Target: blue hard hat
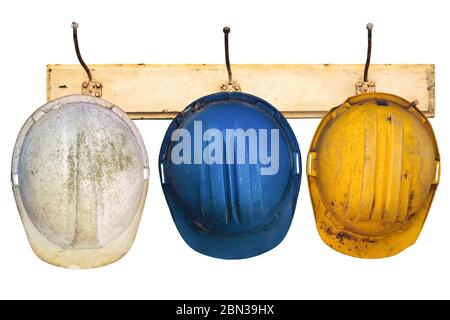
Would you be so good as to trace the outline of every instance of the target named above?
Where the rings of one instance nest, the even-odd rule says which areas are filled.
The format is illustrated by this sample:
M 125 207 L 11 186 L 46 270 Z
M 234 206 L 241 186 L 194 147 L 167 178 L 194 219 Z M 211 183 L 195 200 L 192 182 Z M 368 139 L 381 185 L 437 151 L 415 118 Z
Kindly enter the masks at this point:
M 275 108 L 264 100 L 249 94 L 237 92 L 222 92 L 203 97 L 193 102 L 173 120 L 167 131 L 162 144 L 159 159 L 160 178 L 165 196 L 175 223 L 182 237 L 192 249 L 209 256 L 225 259 L 242 259 L 258 255 L 270 250 L 281 242 L 289 229 L 294 213 L 301 180 L 301 157 L 298 143 L 292 130 L 284 116 Z

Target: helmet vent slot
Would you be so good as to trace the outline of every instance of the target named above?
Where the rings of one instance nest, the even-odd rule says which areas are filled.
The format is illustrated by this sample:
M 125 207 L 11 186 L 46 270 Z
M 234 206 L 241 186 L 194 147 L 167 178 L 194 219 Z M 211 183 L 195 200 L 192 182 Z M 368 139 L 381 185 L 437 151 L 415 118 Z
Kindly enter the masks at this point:
M 163 163 L 160 164 L 161 180 L 162 184 L 166 184 L 167 182 L 165 170 L 165 167 Z
M 295 170 L 294 173 L 296 175 L 300 174 L 300 158 L 298 153 L 296 152 L 294 153 L 293 153 Z
M 19 185 L 18 174 L 14 174 L 12 177 L 12 182 L 14 186 L 18 186 Z
M 378 106 L 389 106 L 389 103 L 385 100 L 376 100 L 377 107 Z
M 440 162 L 438 161 L 436 161 L 435 167 L 435 171 L 434 182 L 433 182 L 434 184 L 438 184 L 440 179 Z

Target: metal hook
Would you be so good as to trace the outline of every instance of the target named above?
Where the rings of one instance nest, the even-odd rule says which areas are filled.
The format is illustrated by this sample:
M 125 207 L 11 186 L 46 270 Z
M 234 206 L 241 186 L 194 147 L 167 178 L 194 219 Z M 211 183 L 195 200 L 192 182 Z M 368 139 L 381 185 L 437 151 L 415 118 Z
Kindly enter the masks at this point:
M 221 91 L 240 91 L 241 89 L 239 84 L 234 82 L 233 81 L 231 66 L 229 56 L 229 43 L 228 39 L 229 39 L 230 28 L 228 27 L 224 27 L 223 30 L 224 35 L 225 55 L 225 59 L 228 75 L 228 83 L 222 84 L 221 89 Z
M 89 80 L 88 82 L 83 82 L 82 87 L 82 94 L 93 95 L 97 97 L 101 97 L 102 93 L 102 83 L 93 80 L 92 74 L 90 70 L 84 61 L 81 55 L 78 42 L 78 37 L 77 30 L 80 25 L 76 22 L 72 22 L 73 36 L 76 54 L 79 61 L 81 65 L 86 72 Z
M 364 72 L 364 82 L 368 82 L 368 74 L 370 63 L 371 58 L 372 42 L 372 33 L 373 25 L 372 23 L 368 23 L 366 26 L 366 27 L 368 31 L 368 40 L 367 55 L 365 67 Z
M 232 84 L 232 74 L 229 56 L 229 38 L 230 28 L 228 27 L 224 27 L 223 30 L 224 36 L 225 54 L 226 65 L 228 73 L 228 83 L 231 84 Z
M 363 81 L 358 81 L 355 86 L 355 90 L 356 94 L 359 94 L 371 92 L 371 93 L 375 92 L 375 88 L 376 86 L 374 82 L 372 81 L 369 82 L 368 78 L 368 74 L 370 65 L 372 46 L 372 34 L 373 24 L 369 22 L 366 26 L 368 33 L 368 39 L 367 56 L 364 70 Z
M 72 22 L 73 36 L 74 43 L 77 57 L 80 63 L 86 72 L 90 81 L 92 81 L 92 76 L 91 72 L 86 64 L 83 59 L 80 52 L 78 41 L 77 28 L 78 30 L 79 24 L 76 22 Z

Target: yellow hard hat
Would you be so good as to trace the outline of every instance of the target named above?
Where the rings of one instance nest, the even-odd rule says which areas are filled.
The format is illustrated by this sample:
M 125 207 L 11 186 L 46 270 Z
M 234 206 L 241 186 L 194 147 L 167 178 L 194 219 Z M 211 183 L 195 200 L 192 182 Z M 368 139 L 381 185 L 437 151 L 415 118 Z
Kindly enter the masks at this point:
M 307 163 L 308 182 L 318 230 L 321 237 L 328 246 L 347 255 L 364 258 L 380 258 L 395 255 L 414 243 L 418 237 L 431 205 L 439 181 L 440 163 L 439 151 L 431 125 L 423 114 L 411 103 L 399 97 L 383 93 L 366 93 L 349 98 L 345 103 L 331 110 L 323 119 L 316 132 L 311 145 Z

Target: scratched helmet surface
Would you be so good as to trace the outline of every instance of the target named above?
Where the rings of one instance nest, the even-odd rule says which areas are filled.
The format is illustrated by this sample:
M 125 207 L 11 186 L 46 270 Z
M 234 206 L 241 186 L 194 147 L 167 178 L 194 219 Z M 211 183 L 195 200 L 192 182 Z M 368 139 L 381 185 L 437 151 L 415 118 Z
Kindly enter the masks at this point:
M 83 95 L 72 95 L 57 99 L 38 109 L 25 123 L 17 139 L 12 160 L 12 180 L 15 199 L 30 243 L 35 253 L 44 261 L 64 267 L 87 268 L 106 265 L 122 257 L 132 245 L 139 223 L 147 191 L 148 181 L 148 160 L 144 144 L 136 127 L 122 110 L 102 99 Z
M 281 113 L 272 106 L 259 98 L 248 94 L 236 92 L 225 92 L 206 96 L 192 103 L 173 120 L 163 140 L 159 159 L 162 187 L 174 221 L 181 235 L 187 244 L 195 250 L 209 256 L 225 259 L 240 259 L 259 255 L 277 246 L 285 237 L 293 217 L 300 185 L 301 171 L 300 151 L 295 137 L 288 123 Z M 278 152 L 278 163 L 271 163 L 260 157 L 251 161 L 251 148 L 250 137 L 244 148 L 238 148 L 237 136 L 227 140 L 227 130 L 255 131 L 259 143 L 268 142 L 267 150 L 263 154 L 272 155 L 272 161 Z M 199 133 L 200 125 L 205 134 L 206 139 L 199 141 L 195 138 L 187 143 L 192 147 L 193 153 L 189 157 L 194 161 L 181 163 L 174 159 L 173 152 L 178 151 L 177 143 L 181 141 L 177 134 L 177 129 L 194 136 Z M 211 161 L 215 152 L 222 153 L 224 161 Z M 195 159 L 199 154 L 196 150 L 202 152 L 205 158 L 195 164 Z M 210 148 L 214 141 L 219 143 L 213 153 Z M 263 152 L 265 148 L 258 145 L 258 152 Z M 239 157 L 245 157 L 246 161 L 239 161 Z M 272 140 L 272 134 L 279 135 Z
M 395 255 L 414 243 L 418 237 L 429 211 L 439 180 L 439 153 L 432 127 L 426 118 L 414 105 L 403 99 L 392 95 L 380 93 L 369 93 L 349 98 L 344 104 L 331 110 L 324 118 L 320 124 L 313 139 L 308 157 L 307 170 L 309 186 L 318 230 L 323 241 L 335 250 L 348 255 L 364 258 L 380 258 Z

